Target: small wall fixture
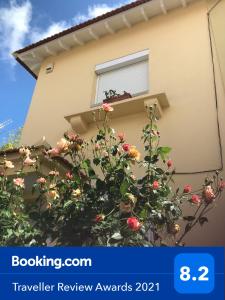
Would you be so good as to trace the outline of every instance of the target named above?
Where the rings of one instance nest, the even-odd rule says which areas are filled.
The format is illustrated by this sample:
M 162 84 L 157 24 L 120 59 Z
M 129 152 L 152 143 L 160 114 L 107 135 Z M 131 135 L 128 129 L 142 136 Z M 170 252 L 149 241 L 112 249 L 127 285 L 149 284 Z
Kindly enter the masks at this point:
M 54 67 L 54 63 L 51 63 L 47 65 L 45 69 L 46 73 L 47 74 L 53 72 Z

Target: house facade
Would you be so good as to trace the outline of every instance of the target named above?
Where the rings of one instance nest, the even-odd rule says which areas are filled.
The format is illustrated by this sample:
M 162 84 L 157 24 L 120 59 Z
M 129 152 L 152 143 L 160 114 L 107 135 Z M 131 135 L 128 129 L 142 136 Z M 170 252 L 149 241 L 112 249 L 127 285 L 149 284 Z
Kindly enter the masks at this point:
M 162 145 L 170 145 L 173 149 L 171 156 L 176 167 L 176 179 L 178 184 L 190 183 L 195 187 L 199 186 L 208 174 L 212 174 L 214 170 L 220 170 L 225 177 L 224 167 L 225 147 L 225 45 L 224 33 L 225 23 L 225 0 L 218 1 L 196 0 L 139 0 L 114 11 L 69 29 L 63 32 L 13 53 L 15 57 L 37 80 L 36 86 L 22 134 L 22 144 L 27 145 L 35 144 L 44 136 L 49 144 L 54 146 L 65 132 L 72 129 L 88 140 L 97 132 L 92 117 L 92 112 L 96 111 L 106 97 L 104 92 L 111 89 L 120 94 L 129 93 L 132 97 L 112 103 L 114 109 L 111 124 L 114 129 L 125 133 L 127 141 L 143 151 L 140 139 L 141 131 L 147 119 L 144 105 L 157 104 Z M 196 229 L 188 243 L 195 245 L 225 245 L 225 236 L 223 232 L 225 225 L 224 211 L 225 207 L 225 200 L 221 199 L 217 209 L 210 214 L 210 222 L 201 230 Z

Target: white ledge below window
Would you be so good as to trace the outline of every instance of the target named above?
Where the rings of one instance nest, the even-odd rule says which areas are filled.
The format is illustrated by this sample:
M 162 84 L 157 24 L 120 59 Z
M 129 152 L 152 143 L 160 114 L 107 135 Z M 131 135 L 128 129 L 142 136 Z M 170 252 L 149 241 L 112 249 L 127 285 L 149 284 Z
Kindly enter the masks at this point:
M 110 105 L 115 109 L 111 114 L 111 118 L 113 119 L 138 113 L 146 111 L 146 107 L 151 106 L 155 104 L 157 105 L 156 114 L 157 117 L 160 118 L 163 116 L 163 110 L 168 107 L 169 107 L 169 103 L 165 93 L 158 94 L 147 94 L 115 102 Z M 66 120 L 70 123 L 73 130 L 77 133 L 84 133 L 88 131 L 89 124 L 94 123 L 93 113 L 98 111 L 98 109 L 102 106 L 100 105 L 86 111 L 78 113 L 73 114 L 65 117 Z

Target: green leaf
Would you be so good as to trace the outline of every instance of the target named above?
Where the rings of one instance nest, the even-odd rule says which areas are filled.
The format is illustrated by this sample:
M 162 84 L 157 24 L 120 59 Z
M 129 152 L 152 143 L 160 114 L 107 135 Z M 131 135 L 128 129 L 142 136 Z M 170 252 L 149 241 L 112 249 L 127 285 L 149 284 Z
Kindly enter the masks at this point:
M 122 195 L 123 196 L 127 193 L 129 186 L 129 182 L 125 179 L 122 183 L 120 187 L 120 192 Z
M 208 222 L 208 218 L 206 217 L 201 217 L 199 220 L 200 225 L 203 226 L 204 224 L 204 223 Z
M 70 206 L 74 203 L 72 200 L 67 201 L 64 205 L 64 208 L 66 208 Z
M 100 164 L 100 158 L 95 158 L 94 157 L 93 162 L 96 166 Z
M 151 162 L 151 156 L 145 156 L 144 159 L 145 161 L 150 162 Z
M 148 210 L 144 208 L 145 209 L 141 209 L 143 210 L 140 212 L 140 218 L 145 219 L 149 216 Z
M 186 221 L 190 222 L 196 219 L 195 218 L 194 216 L 185 216 L 182 218 Z
M 165 171 L 160 168 L 156 168 L 155 171 L 157 174 L 162 175 L 164 172 Z
M 169 153 L 170 153 L 172 149 L 169 147 L 159 147 L 157 150 L 158 153 L 162 159 L 162 160 L 166 160 L 165 159 Z

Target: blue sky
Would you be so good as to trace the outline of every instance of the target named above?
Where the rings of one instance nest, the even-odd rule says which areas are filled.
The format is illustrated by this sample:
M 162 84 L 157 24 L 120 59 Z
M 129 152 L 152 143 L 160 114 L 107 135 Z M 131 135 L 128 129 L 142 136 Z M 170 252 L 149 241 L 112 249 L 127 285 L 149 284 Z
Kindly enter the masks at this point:
M 26 71 L 12 58 L 11 53 L 31 43 L 56 33 L 66 28 L 102 14 L 119 6 L 133 1 L 131 0 L 53 0 L 0 0 L 0 106 L 1 104 L 0 115 L 0 144 L 5 140 L 8 133 L 22 126 L 23 126 L 28 110 L 36 80 Z M 4 127 L 1 124 L 10 119 L 10 124 Z

